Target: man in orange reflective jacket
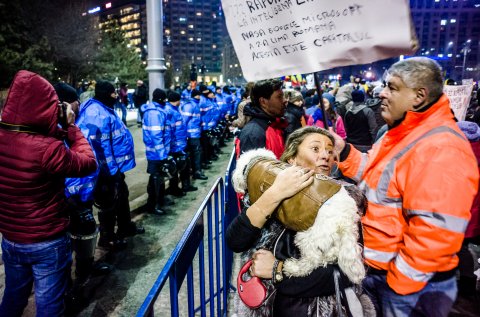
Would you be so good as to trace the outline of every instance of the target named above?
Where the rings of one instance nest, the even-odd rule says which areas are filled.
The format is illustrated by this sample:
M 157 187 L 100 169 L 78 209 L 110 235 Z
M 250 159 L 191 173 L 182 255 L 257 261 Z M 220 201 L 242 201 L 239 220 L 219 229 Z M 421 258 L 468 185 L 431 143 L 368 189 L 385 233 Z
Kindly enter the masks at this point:
M 443 93 L 443 83 L 440 66 L 434 60 L 418 57 L 397 62 L 388 70 L 387 85 L 381 93 L 382 105 L 382 115 L 389 127 L 384 136 L 378 140 L 369 153 L 362 153 L 338 138 L 340 154 L 339 167 L 344 175 L 355 180 L 368 198 L 368 209 L 362 220 L 364 236 L 364 257 L 369 269 L 363 284 L 364 288 L 374 301 L 380 316 L 447 316 L 456 298 L 457 290 L 455 275 L 458 259 L 456 253 L 460 250 L 466 227 L 470 217 L 470 208 L 478 187 L 478 171 L 474 155 L 466 139 L 455 123 L 448 98 Z

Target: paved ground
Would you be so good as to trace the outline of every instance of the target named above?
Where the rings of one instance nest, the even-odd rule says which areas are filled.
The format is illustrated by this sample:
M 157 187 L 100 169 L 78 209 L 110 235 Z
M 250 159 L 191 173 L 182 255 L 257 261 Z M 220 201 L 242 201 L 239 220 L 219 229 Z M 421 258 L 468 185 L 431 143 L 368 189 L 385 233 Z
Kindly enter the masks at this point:
M 114 253 L 110 253 L 97 249 L 95 257 L 114 266 L 114 271 L 107 276 L 94 278 L 89 282 L 85 294 L 89 299 L 89 304 L 78 313 L 71 316 L 91 316 L 95 317 L 112 316 L 134 316 L 145 298 L 167 260 L 210 188 L 217 178 L 224 175 L 229 160 L 231 147 L 225 147 L 219 159 L 212 164 L 212 168 L 204 172 L 210 179 L 203 181 L 194 180 L 193 184 L 198 187 L 198 191 L 188 193 L 184 198 L 175 198 L 175 205 L 167 208 L 168 214 L 164 216 L 157 216 L 140 212 L 140 207 L 144 205 L 147 199 L 146 188 L 147 181 L 145 152 L 142 140 L 141 129 L 137 127 L 134 121 L 129 121 L 129 128 L 135 140 L 135 147 L 137 167 L 126 173 L 126 179 L 130 192 L 130 203 L 133 219 L 145 227 L 146 233 L 128 239 L 128 246 L 126 250 Z M 22 317 L 35 316 L 35 309 L 32 295 L 28 306 Z M 3 265 L 0 265 L 0 297 L 3 296 L 4 282 L 4 274 Z M 156 316 L 165 316 L 170 315 L 168 311 L 156 310 Z
M 134 137 L 137 167 L 133 170 L 126 173 L 130 192 L 130 204 L 134 220 L 142 224 L 146 230 L 145 234 L 128 239 L 128 246 L 126 250 L 113 253 L 108 253 L 97 249 L 96 258 L 111 264 L 116 268 L 109 276 L 93 278 L 87 286 L 85 293 L 89 300 L 88 304 L 83 307 L 80 312 L 71 316 L 88 317 L 123 316 L 127 317 L 134 316 L 184 231 L 217 177 L 223 176 L 227 166 L 231 147 L 222 149 L 224 153 L 220 157 L 206 173 L 209 179 L 205 181 L 195 181 L 198 191 L 189 193 L 185 197 L 175 200 L 176 204 L 168 209 L 169 213 L 162 217 L 141 213 L 140 208 L 146 201 L 146 185 L 147 181 L 145 153 L 140 129 L 136 125 L 134 121 L 134 113 L 129 113 L 129 127 Z M 480 316 L 480 301 L 474 298 L 459 297 L 450 316 L 455 317 L 467 317 Z M 160 297 L 156 309 L 156 316 L 169 316 L 168 291 L 165 295 Z M 35 316 L 35 310 L 32 296 L 23 317 Z M 3 265 L 0 265 L 0 296 L 3 296 L 4 282 Z

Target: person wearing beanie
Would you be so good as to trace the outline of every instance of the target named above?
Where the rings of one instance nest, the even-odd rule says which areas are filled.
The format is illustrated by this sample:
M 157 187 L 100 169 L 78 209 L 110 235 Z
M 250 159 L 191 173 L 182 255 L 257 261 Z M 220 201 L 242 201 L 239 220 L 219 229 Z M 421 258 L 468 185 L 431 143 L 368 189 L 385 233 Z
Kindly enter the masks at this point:
M 67 310 L 74 309 L 78 302 L 83 300 L 81 292 L 83 287 L 92 273 L 95 276 L 107 274 L 113 270 L 111 266 L 103 262 L 94 263 L 94 259 L 95 247 L 90 247 L 86 242 L 96 243 L 98 233 L 97 226 L 93 213 L 93 188 L 99 172 L 95 172 L 85 177 L 79 178 L 66 178 L 65 183 L 65 195 L 67 198 L 68 208 L 70 217 L 69 232 L 72 238 L 72 249 L 75 253 L 75 279 L 67 293 L 66 301 L 67 305 Z M 69 103 L 77 117 L 79 113 L 79 104 L 77 92 L 73 87 L 65 83 L 57 83 L 54 86 L 60 101 Z
M 289 125 L 286 126 L 284 135 L 286 140 L 290 134 L 301 127 L 306 125 L 304 115 L 305 115 L 303 105 L 304 105 L 304 101 L 303 97 L 301 93 L 294 90 L 284 90 L 284 97 L 287 102 L 287 108 L 284 116 Z
M 329 127 L 332 127 L 335 132 L 343 139 L 345 139 L 347 135 L 346 134 L 345 128 L 342 117 L 338 115 L 335 109 L 335 97 L 329 93 L 322 93 L 322 99 L 324 108 L 327 115 L 327 123 Z M 307 125 L 315 126 L 319 127 L 324 128 L 323 112 L 319 106 L 317 106 L 316 110 L 308 120 Z
M 69 223 L 68 210 L 64 194 L 66 176 L 81 177 L 95 172 L 97 165 L 93 151 L 80 130 L 75 124 L 75 117 L 70 105 L 66 105 L 65 124 L 61 130 L 58 126 L 61 109 L 59 99 L 72 101 L 68 86 L 58 85 L 62 97 L 58 96 L 53 86 L 43 77 L 30 71 L 20 70 L 13 78 L 3 110 L 0 125 L 0 231 L 2 238 L 2 264 L 4 272 L 3 297 L 0 306 L 0 316 L 21 316 L 32 292 L 33 284 L 37 316 L 64 316 L 64 295 L 68 286 L 72 254 L 70 237 L 67 232 Z
M 376 133 L 375 141 L 379 136 L 379 132 L 380 130 L 386 123 L 381 114 L 381 99 L 379 96 L 383 89 L 382 85 L 380 85 L 373 88 L 372 94 L 372 98 L 366 99 L 365 103 L 374 113 L 377 126 L 375 130 L 375 135 Z M 383 134 L 381 133 L 380 133 L 381 136 Z M 385 126 L 384 129 L 386 129 Z
M 375 140 L 378 129 L 375 117 L 375 112 L 365 104 L 365 94 L 363 90 L 355 89 L 351 92 L 351 99 L 353 102 L 351 109 L 346 111 L 344 118 L 344 123 L 347 137 L 346 140 L 362 152 L 366 153 L 372 146 Z
M 476 291 L 477 278 L 474 273 L 475 267 L 474 263 L 478 263 L 478 257 L 474 257 L 469 248 L 469 244 L 480 245 L 480 192 L 477 192 L 470 210 L 471 213 L 471 217 L 465 232 L 465 238 L 462 244 L 462 248 L 458 254 L 459 258 L 459 272 L 460 274 L 458 284 L 459 293 L 465 296 L 474 296 Z M 464 133 L 470 144 L 474 154 L 477 160 L 480 173 L 480 128 L 477 123 L 468 121 L 459 121 L 457 124 L 461 131 Z
M 107 81 L 98 80 L 95 87 L 95 97 L 81 104 L 77 122 L 79 126 L 90 141 L 99 163 L 99 174 L 93 192 L 94 204 L 99 207 L 98 217 L 100 224 L 100 237 L 97 244 L 101 247 L 113 250 L 125 249 L 127 242 L 125 238 L 146 232 L 144 228 L 135 224 L 131 219 L 129 203 L 129 194 L 124 173 L 136 167 L 133 138 L 130 132 L 113 109 L 116 99 L 115 87 Z M 116 224 L 118 228 L 115 233 Z
M 134 92 L 132 96 L 135 107 L 138 109 L 137 116 L 137 123 L 138 127 L 142 126 L 143 113 L 141 111 L 141 106 L 145 104 L 148 101 L 149 97 L 148 89 L 142 80 L 137 80 L 136 87 Z
M 170 180 L 169 193 L 177 197 L 185 196 L 187 191 L 197 190 L 197 188 L 191 185 L 189 168 L 187 168 L 188 163 L 187 146 L 187 129 L 180 112 L 180 104 L 181 96 L 176 92 L 172 91 L 168 93 L 168 100 L 166 108 L 173 113 L 172 138 L 170 154 L 174 158 L 177 167 L 177 171 Z M 179 182 L 181 182 L 181 189 L 179 186 Z
M 480 193 L 477 193 L 471 208 L 471 217 L 465 232 L 465 238 L 460 251 L 458 254 L 460 260 L 459 267 L 460 276 L 458 282 L 459 291 L 462 295 L 469 296 L 475 295 L 477 279 L 474 273 L 475 265 L 473 264 L 478 262 L 478 258 L 473 256 L 469 249 L 469 244 L 473 244 L 478 245 L 480 242 Z M 480 172 L 480 128 L 477 123 L 468 121 L 460 121 L 456 123 L 469 141 L 475 156 L 477 160 Z
M 187 102 L 180 106 L 180 111 L 182 115 L 183 121 L 187 129 L 187 150 L 189 157 L 194 180 L 195 179 L 205 180 L 209 178 L 203 174 L 201 162 L 202 156 L 202 149 L 200 140 L 202 128 L 201 123 L 200 104 L 201 92 L 194 88 L 191 93 L 191 97 Z
M 207 170 L 214 159 L 215 161 L 218 157 L 217 153 L 218 149 L 214 149 L 217 142 L 217 137 L 214 132 L 214 131 L 220 118 L 220 110 L 216 102 L 214 93 L 205 85 L 200 85 L 200 90 L 202 94 L 199 105 L 200 109 L 202 130 L 201 135 L 202 157 L 202 167 Z
M 166 109 L 166 102 L 167 96 L 165 91 L 157 87 L 152 94 L 152 102 L 141 106 L 141 110 L 143 114 L 143 140 L 146 148 L 147 166 L 147 173 L 150 174 L 147 188 L 148 198 L 146 207 L 148 212 L 157 215 L 164 215 L 166 212 L 164 207 L 173 205 L 173 201 L 166 199 L 165 178 L 169 177 L 169 173 L 164 172 L 169 169 L 170 162 L 169 157 L 172 144 L 174 123 L 173 118 L 173 109 Z
M 117 100 L 118 95 L 117 94 L 115 90 L 115 87 L 110 82 L 101 80 L 99 81 L 98 81 L 95 87 L 95 93 L 94 98 L 102 103 L 106 106 L 113 109 L 114 106 Z

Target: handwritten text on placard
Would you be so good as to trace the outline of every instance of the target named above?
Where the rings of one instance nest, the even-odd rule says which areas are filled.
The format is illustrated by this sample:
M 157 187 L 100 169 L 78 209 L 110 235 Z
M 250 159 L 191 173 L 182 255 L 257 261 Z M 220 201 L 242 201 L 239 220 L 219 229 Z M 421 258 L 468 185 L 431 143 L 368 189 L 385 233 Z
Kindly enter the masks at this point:
M 241 64 L 245 78 L 252 80 L 261 79 L 296 73 L 306 73 L 341 66 L 366 63 L 406 53 L 411 53 L 411 36 L 408 3 L 404 0 L 334 0 L 222 0 L 228 30 Z

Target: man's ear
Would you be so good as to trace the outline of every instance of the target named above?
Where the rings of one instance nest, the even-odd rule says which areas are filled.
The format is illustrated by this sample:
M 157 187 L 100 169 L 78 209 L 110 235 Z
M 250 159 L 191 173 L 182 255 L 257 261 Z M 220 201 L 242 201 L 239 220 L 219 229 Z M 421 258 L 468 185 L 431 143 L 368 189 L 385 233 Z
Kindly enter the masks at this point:
M 416 94 L 414 100 L 415 104 L 413 105 L 413 109 L 416 110 L 420 109 L 421 108 L 428 103 L 428 92 L 426 88 L 425 87 L 421 87 L 416 90 Z

